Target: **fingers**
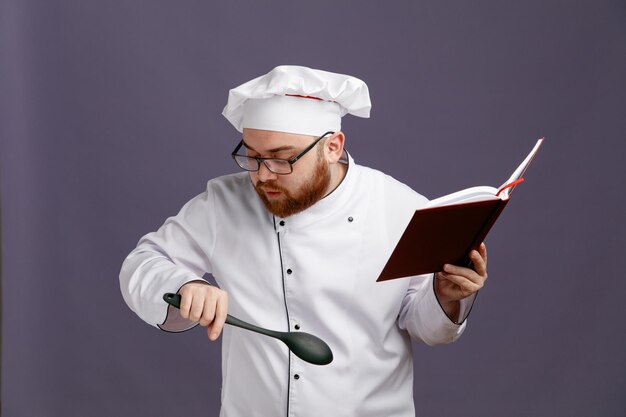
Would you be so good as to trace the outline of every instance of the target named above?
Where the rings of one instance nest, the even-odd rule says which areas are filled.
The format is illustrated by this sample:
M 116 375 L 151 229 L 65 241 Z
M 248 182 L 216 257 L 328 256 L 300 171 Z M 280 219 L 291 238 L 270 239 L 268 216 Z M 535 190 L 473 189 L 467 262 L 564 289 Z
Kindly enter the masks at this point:
M 188 320 L 190 313 L 190 311 L 192 303 L 192 294 L 185 295 L 187 294 L 181 292 L 181 300 L 179 310 L 180 316 Z
M 189 283 L 182 287 L 179 292 L 181 296 L 180 313 L 181 317 L 188 319 L 201 325 L 208 327 L 208 336 L 211 341 L 216 340 L 221 333 L 225 322 L 228 310 L 228 298 L 226 292 L 216 287 L 203 283 Z
M 189 317 L 188 318 L 193 321 L 200 323 L 204 315 L 210 314 L 210 311 L 206 311 L 205 307 L 206 297 L 205 295 L 200 293 L 201 294 L 194 294 L 192 300 Z
M 447 272 L 440 272 L 439 274 L 440 278 L 448 281 L 456 285 L 461 291 L 464 297 L 480 290 L 483 286 L 483 280 L 472 280 L 465 276 Z
M 472 250 L 470 253 L 470 258 L 473 265 L 473 269 L 477 274 L 486 279 L 487 271 L 487 267 L 486 262 L 483 256 L 476 250 Z
M 479 248 L 479 252 L 484 261 L 485 264 L 487 264 L 487 249 L 485 244 L 483 243 L 482 242 Z
M 228 300 L 227 293 L 222 291 L 217 301 L 214 319 L 208 326 L 207 330 L 209 339 L 213 341 L 218 338 L 222 330 L 225 323 L 226 318 L 228 309 Z
M 212 294 L 208 294 L 204 299 L 204 303 L 202 304 L 198 303 L 201 310 L 197 317 L 191 316 L 191 319 L 198 322 L 202 326 L 208 326 L 214 319 L 215 315 L 216 303 L 215 296 Z
M 457 266 L 448 264 L 444 265 L 444 274 L 460 276 L 482 286 L 487 277 L 486 265 L 480 256 L 473 250 L 474 254 L 470 254 L 470 258 L 474 264 L 474 269 Z
M 469 256 L 473 265 L 473 269 L 449 264 L 444 265 L 444 270 L 436 275 L 441 279 L 449 285 L 439 285 L 439 291 L 446 297 L 452 300 L 457 300 L 468 296 L 478 291 L 483 287 L 487 277 L 487 252 L 486 247 L 483 242 L 477 250 L 472 250 Z

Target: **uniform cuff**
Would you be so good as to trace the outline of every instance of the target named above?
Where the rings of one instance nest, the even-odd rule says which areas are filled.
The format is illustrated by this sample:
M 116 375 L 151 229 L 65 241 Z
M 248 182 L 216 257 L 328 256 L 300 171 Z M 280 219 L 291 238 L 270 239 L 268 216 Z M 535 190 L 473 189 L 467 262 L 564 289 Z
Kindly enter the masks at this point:
M 167 305 L 166 317 L 163 323 L 157 326 L 162 330 L 168 332 L 173 332 L 177 333 L 189 330 L 197 326 L 199 324 L 188 319 L 183 318 L 180 314 L 180 310 L 177 308 L 170 305 Z M 210 285 L 207 281 L 201 278 L 195 278 L 183 283 L 176 292 L 180 291 L 180 288 L 190 282 L 203 282 Z

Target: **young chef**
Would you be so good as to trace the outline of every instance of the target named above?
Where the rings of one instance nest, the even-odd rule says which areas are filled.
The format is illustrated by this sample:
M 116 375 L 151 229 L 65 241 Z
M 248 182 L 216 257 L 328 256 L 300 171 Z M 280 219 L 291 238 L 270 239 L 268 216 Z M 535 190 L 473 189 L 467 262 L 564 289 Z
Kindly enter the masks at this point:
M 222 351 L 223 382 L 221 416 L 414 416 L 411 338 L 431 345 L 456 341 L 466 327 L 465 319 L 475 296 L 487 278 L 485 246 L 470 254 L 475 269 L 446 265 L 444 272 L 377 283 L 377 278 L 415 209 L 425 205 L 426 199 L 403 184 L 378 171 L 358 165 L 344 149 L 345 137 L 341 130 L 341 117 L 347 113 L 368 118 L 371 105 L 367 85 L 355 77 L 295 66 L 281 66 L 230 91 L 224 115 L 242 135 L 232 155 L 242 172 L 209 180 L 205 191 L 189 201 L 175 217 L 168 218 L 156 232 L 146 234 L 125 260 L 120 275 L 121 291 L 129 307 L 148 323 L 168 331 L 184 331 L 198 324 L 208 327 L 209 339 L 214 340 L 223 332 Z M 326 341 L 333 351 L 334 359 L 327 367 L 308 364 L 295 356 L 279 341 L 234 327 L 223 327 L 227 312 L 244 320 L 273 330 L 311 332 Z M 180 311 L 166 305 L 161 296 L 168 291 L 182 295 Z M 207 271 L 214 276 L 220 288 L 208 284 L 202 277 Z

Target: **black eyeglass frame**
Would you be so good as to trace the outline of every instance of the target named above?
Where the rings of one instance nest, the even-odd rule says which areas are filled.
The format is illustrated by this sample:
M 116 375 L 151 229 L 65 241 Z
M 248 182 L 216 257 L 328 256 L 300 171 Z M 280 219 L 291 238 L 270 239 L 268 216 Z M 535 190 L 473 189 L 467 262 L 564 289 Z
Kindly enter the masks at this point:
M 239 155 L 238 152 L 244 144 L 243 138 L 231 154 L 231 156 L 237 165 L 242 169 L 249 172 L 255 172 L 259 170 L 262 162 L 270 172 L 279 175 L 290 175 L 293 171 L 293 164 L 296 162 L 308 152 L 312 149 L 324 138 L 335 133 L 332 131 L 328 131 L 314 141 L 299 154 L 289 159 L 275 158 L 268 158 L 254 157 L 246 155 Z M 288 162 L 290 167 L 290 172 L 280 173 L 274 171 L 264 162 L 267 160 L 275 160 Z M 253 170 L 242 167 L 237 161 L 236 157 L 242 157 L 256 160 L 258 168 Z

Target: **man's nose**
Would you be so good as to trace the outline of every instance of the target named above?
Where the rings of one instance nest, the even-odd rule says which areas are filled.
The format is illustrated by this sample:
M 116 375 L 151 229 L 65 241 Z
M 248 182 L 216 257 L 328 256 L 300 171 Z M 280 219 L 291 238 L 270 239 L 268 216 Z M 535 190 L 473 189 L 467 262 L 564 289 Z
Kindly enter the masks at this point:
M 264 162 L 261 162 L 260 165 L 258 172 L 258 177 L 259 181 L 264 182 L 277 179 L 277 174 L 274 173 L 270 171 L 267 167 Z

